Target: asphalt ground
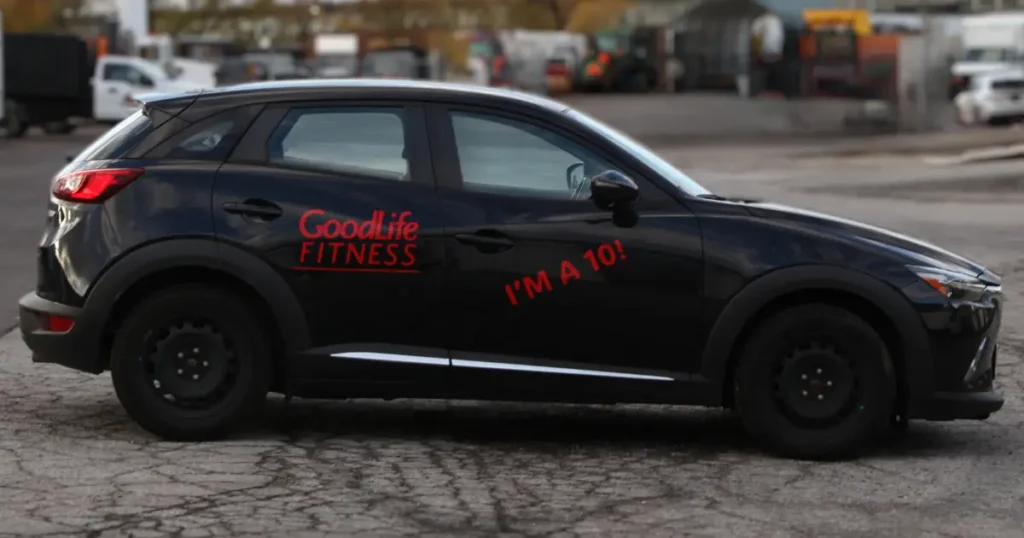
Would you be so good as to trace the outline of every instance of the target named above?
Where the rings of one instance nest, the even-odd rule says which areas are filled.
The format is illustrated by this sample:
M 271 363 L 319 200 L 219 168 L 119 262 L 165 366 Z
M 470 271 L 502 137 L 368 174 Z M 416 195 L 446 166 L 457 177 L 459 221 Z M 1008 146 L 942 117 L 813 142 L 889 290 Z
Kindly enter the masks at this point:
M 858 461 L 828 464 L 795 462 L 766 456 L 750 443 L 735 419 L 719 411 L 643 406 L 596 407 L 444 402 L 372 401 L 333 402 L 272 400 L 264 421 L 255 430 L 216 444 L 161 443 L 138 429 L 119 407 L 107 376 L 89 376 L 49 365 L 33 365 L 16 331 L 0 339 L 0 536 L 98 537 L 131 536 L 561 537 L 589 536 L 870 537 L 1024 537 L 1024 496 L 1021 359 L 1024 348 L 1024 309 L 1018 281 L 1024 273 L 1024 201 L 1006 184 L 1020 166 L 1015 161 L 937 170 L 909 157 L 793 159 L 758 147 L 691 150 L 665 147 L 663 153 L 713 190 L 728 194 L 744 194 L 838 214 L 913 234 L 979 260 L 1006 277 L 1008 298 L 1001 337 L 999 386 L 1007 398 L 1007 407 L 986 422 L 915 423 L 876 454 Z M 13 325 L 16 299 L 34 286 L 34 245 L 41 231 L 48 181 L 68 151 L 86 144 L 96 131 L 59 138 L 34 137 L 0 144 L 1 218 L 0 307 Z

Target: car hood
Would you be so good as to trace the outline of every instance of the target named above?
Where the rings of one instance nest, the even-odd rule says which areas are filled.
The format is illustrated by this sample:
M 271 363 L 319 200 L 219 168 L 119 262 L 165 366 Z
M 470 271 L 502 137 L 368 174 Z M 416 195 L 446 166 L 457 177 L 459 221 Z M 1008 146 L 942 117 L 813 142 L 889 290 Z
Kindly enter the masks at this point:
M 750 203 L 746 206 L 756 216 L 777 221 L 786 221 L 826 229 L 835 234 L 904 259 L 908 265 L 928 266 L 977 276 L 992 283 L 998 283 L 1000 278 L 991 273 L 983 266 L 976 262 L 927 242 L 888 230 L 852 220 L 784 205 L 768 203 Z

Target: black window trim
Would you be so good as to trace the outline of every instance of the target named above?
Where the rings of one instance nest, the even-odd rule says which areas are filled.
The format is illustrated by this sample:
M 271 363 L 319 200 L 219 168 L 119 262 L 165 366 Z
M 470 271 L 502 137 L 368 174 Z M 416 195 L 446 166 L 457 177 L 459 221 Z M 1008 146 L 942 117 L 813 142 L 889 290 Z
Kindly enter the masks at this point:
M 270 162 L 267 147 L 269 139 L 287 115 L 295 109 L 344 108 L 385 108 L 400 109 L 402 113 L 405 149 L 409 159 L 412 176 L 408 183 L 436 185 L 427 133 L 426 121 L 422 104 L 414 101 L 402 100 L 329 99 L 319 100 L 287 101 L 268 103 L 236 146 L 226 162 L 233 164 L 253 165 L 265 167 L 316 173 L 333 176 L 342 179 L 350 177 L 390 184 L 400 185 L 405 183 L 383 178 L 374 174 L 360 174 L 356 172 L 343 172 L 326 167 L 312 166 L 306 167 L 290 164 Z
M 576 145 L 602 159 L 637 182 L 641 193 L 638 203 L 644 205 L 648 202 L 662 202 L 668 199 L 676 199 L 661 184 L 658 180 L 652 179 L 650 174 L 642 171 L 624 161 L 617 153 L 600 146 L 545 117 L 518 110 L 485 105 L 445 102 L 433 104 L 428 110 L 431 134 L 430 138 L 438 164 L 437 175 L 440 187 L 468 192 L 477 192 L 484 193 L 486 191 L 470 191 L 463 188 L 462 172 L 458 156 L 452 117 L 453 112 L 490 115 L 528 124 L 538 128 L 547 130 L 565 138 Z M 524 189 L 520 195 L 488 192 L 496 196 L 514 196 L 531 199 L 550 200 L 550 197 L 532 196 Z M 655 197 L 644 193 L 652 190 L 656 192 Z

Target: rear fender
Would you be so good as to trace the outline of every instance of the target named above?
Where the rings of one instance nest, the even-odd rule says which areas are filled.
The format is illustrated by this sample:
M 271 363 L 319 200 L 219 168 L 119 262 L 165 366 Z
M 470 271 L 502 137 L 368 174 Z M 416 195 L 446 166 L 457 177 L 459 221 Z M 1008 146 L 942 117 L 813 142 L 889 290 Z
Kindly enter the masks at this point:
M 132 251 L 115 262 L 97 281 L 87 296 L 84 309 L 104 320 L 108 319 L 117 301 L 127 289 L 140 280 L 159 271 L 183 267 L 201 267 L 219 271 L 234 277 L 247 284 L 261 296 L 272 312 L 288 356 L 310 347 L 310 336 L 305 314 L 299 302 L 283 277 L 268 264 L 256 256 L 236 247 L 204 239 L 173 239 L 149 244 Z

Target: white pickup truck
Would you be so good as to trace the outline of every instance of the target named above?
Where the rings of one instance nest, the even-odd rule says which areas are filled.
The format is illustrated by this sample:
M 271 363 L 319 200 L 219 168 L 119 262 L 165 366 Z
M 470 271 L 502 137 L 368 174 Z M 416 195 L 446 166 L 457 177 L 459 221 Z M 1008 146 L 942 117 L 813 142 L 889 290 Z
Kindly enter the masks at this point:
M 139 57 L 114 55 L 105 55 L 98 58 L 92 82 L 93 96 L 93 118 L 98 122 L 115 123 L 127 117 L 138 109 L 140 105 L 134 96 L 141 94 L 183 92 L 208 88 L 213 86 L 177 77 L 163 69 L 156 63 Z
M 140 94 L 185 92 L 214 86 L 212 79 L 205 84 L 170 73 L 155 62 L 137 56 L 104 55 L 94 59 L 83 40 L 73 36 L 54 34 L 25 34 L 0 32 L 0 125 L 11 138 L 22 137 L 32 126 L 40 126 L 47 134 L 64 134 L 72 132 L 79 120 L 93 120 L 105 123 L 116 123 L 132 114 L 140 105 L 133 97 Z

